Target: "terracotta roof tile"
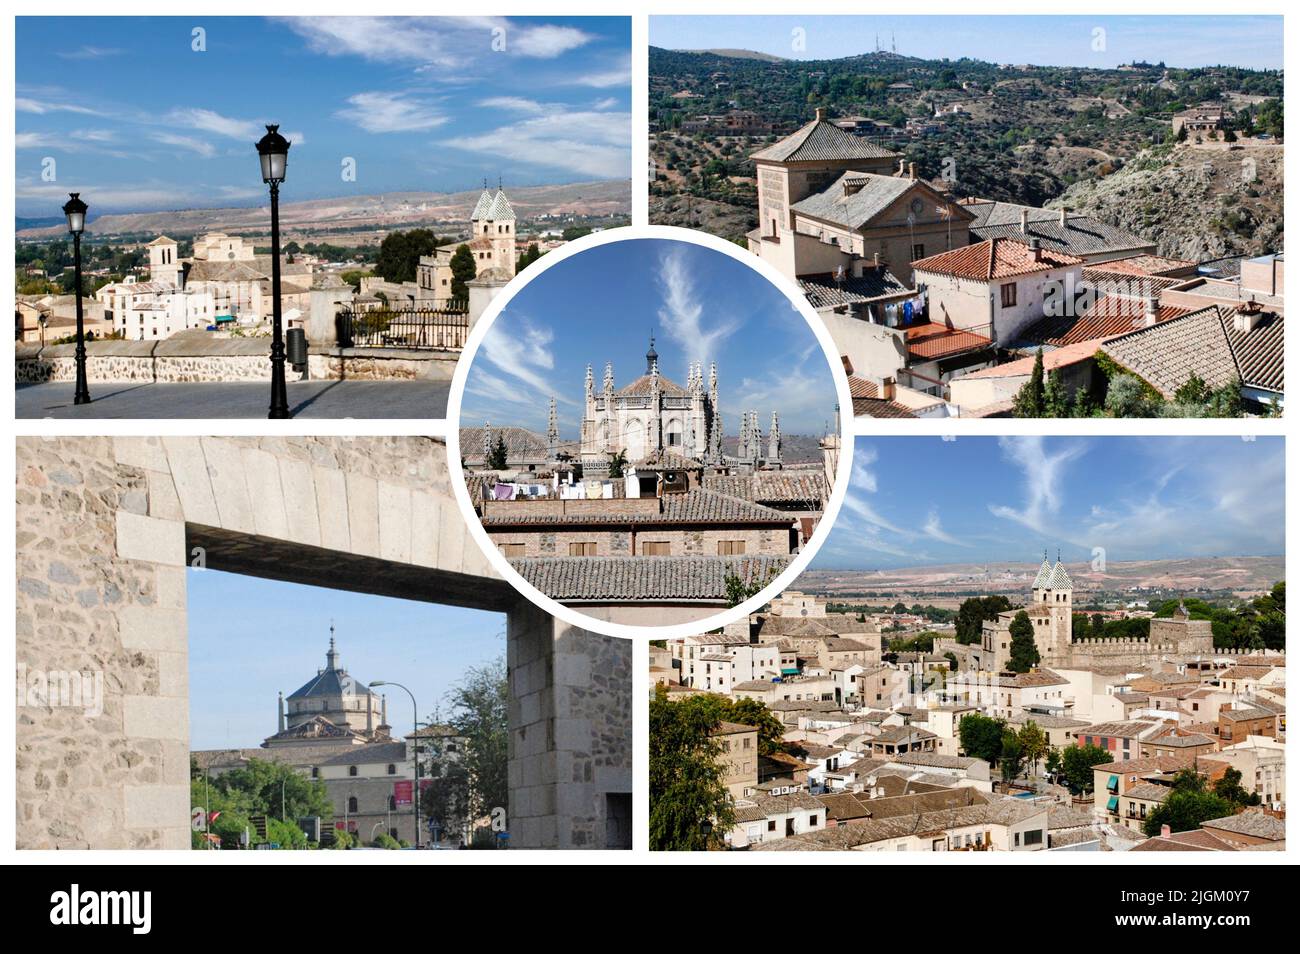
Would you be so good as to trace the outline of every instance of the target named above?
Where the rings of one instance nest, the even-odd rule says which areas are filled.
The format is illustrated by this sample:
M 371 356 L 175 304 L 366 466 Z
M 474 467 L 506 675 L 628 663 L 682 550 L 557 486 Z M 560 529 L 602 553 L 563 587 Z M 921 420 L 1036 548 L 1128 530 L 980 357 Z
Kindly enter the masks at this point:
M 962 248 L 921 259 L 912 263 L 914 271 L 923 271 L 973 280 L 988 281 L 1081 264 L 1083 259 L 1071 255 L 1045 249 L 1040 250 L 1040 255 L 1036 260 L 1033 251 L 1027 243 L 1007 238 L 995 238 Z

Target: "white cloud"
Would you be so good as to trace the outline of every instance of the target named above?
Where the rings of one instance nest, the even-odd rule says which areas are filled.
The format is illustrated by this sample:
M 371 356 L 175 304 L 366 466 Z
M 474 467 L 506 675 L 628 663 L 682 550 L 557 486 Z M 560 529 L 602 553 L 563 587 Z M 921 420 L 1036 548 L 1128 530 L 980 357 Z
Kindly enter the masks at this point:
M 968 542 L 955 537 L 943 530 L 938 512 L 935 510 L 931 510 L 922 529 L 923 535 L 944 543 L 960 546 L 971 546 Z
M 710 327 L 705 326 L 705 302 L 699 298 L 686 247 L 674 246 L 661 256 L 658 280 L 663 299 L 657 315 L 663 331 L 685 354 L 691 362 L 707 363 L 718 354 L 721 343 L 738 329 L 740 323 L 734 320 L 721 322 Z
M 539 101 L 517 96 L 493 96 L 479 101 L 478 106 L 486 108 L 491 108 L 520 113 L 540 114 L 547 111 L 547 107 Z
M 565 79 L 562 84 L 587 87 L 599 89 L 620 86 L 630 86 L 631 80 L 631 62 L 630 57 L 625 57 L 612 67 L 573 75 Z
M 215 147 L 210 143 L 200 139 L 166 132 L 156 132 L 151 134 L 151 138 L 162 144 L 176 147 L 193 152 L 205 158 L 215 155 L 216 151 Z
M 37 114 L 46 114 L 54 112 L 70 112 L 89 115 L 97 115 L 96 110 L 73 104 L 52 102 L 47 100 L 41 100 L 28 97 L 17 97 L 15 102 L 16 111 Z
M 124 50 L 116 48 L 107 48 L 85 45 L 77 50 L 57 53 L 60 58 L 69 59 L 96 59 L 123 54 Z
M 522 164 L 539 165 L 562 169 L 570 173 L 600 179 L 627 178 L 630 174 L 630 147 L 631 118 L 628 112 L 571 111 L 567 106 L 547 106 L 543 113 L 482 133 L 450 138 L 438 144 L 506 158 Z
M 211 110 L 203 108 L 178 108 L 171 111 L 166 117 L 169 122 L 224 137 L 254 142 L 260 138 L 265 129 L 254 121 L 228 117 Z
M 1059 511 L 1062 503 L 1061 490 L 1066 466 L 1084 453 L 1087 448 L 1081 443 L 1067 443 L 1057 452 L 1049 452 L 1042 436 L 1000 438 L 999 443 L 1005 456 L 1021 470 L 1025 493 L 1024 502 L 1019 509 L 1005 505 L 990 505 L 990 511 L 995 515 L 1021 524 L 1039 533 L 1052 534 L 1051 523 Z
M 533 26 L 504 18 L 482 17 L 294 17 L 284 21 L 317 52 L 337 56 L 359 56 L 367 60 L 416 64 L 421 72 L 432 70 L 459 70 L 488 56 L 512 55 L 540 59 L 552 59 L 589 43 L 595 37 L 576 28 L 545 24 Z
M 397 92 L 362 92 L 348 98 L 348 106 L 337 113 L 338 117 L 352 122 L 370 133 L 393 133 L 426 131 L 445 124 L 449 119 L 428 104 L 417 99 L 410 94 Z

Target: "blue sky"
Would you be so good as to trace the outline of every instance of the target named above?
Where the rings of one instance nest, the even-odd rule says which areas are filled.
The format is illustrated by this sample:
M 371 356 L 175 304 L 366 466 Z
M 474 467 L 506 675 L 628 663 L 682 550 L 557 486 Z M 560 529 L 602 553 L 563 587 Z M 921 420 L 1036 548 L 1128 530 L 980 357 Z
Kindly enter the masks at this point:
M 671 49 L 742 48 L 794 59 L 839 58 L 873 51 L 878 34 L 882 48 L 888 49 L 892 31 L 900 54 L 926 58 L 974 58 L 988 61 L 1109 68 L 1140 59 L 1181 67 L 1225 65 L 1261 68 L 1283 67 L 1283 17 L 1211 16 L 863 16 L 708 16 L 651 16 L 650 44 Z M 792 50 L 792 31 L 798 27 L 806 30 L 806 49 Z M 1104 29 L 1104 49 L 1094 49 L 1094 30 Z
M 853 474 L 845 504 L 826 544 L 814 558 L 813 568 L 889 568 L 958 563 L 1036 562 L 1045 547 L 1068 561 L 1092 558 L 1093 547 L 1104 547 L 1112 562 L 1201 556 L 1284 554 L 1284 447 L 1280 437 L 1245 441 L 1236 437 L 962 438 L 947 441 L 936 437 L 889 438 L 857 437 Z
M 188 597 L 191 745 L 194 749 L 255 747 L 276 730 L 277 692 L 292 693 L 324 667 L 331 622 L 335 625 L 340 665 L 361 681 L 397 680 L 414 692 L 422 720 L 432 714 L 469 668 L 500 659 L 505 653 L 504 615 L 279 582 L 209 570 L 187 570 Z M 398 688 L 387 689 L 389 719 L 395 734 L 409 733 L 412 723 L 411 699 Z
M 524 286 L 495 321 L 470 367 L 461 413 L 462 426 L 516 425 L 545 434 L 550 396 L 556 396 L 561 438 L 577 439 L 583 408 L 585 371 L 589 363 L 599 390 L 607 361 L 613 361 L 616 389 L 646 373 L 646 350 L 653 329 L 661 374 L 685 387 L 689 362 L 703 362 L 707 386 L 709 362 L 717 360 L 724 432 L 734 436 L 742 411 L 757 410 L 765 434 L 773 411 L 779 411 L 783 434 L 821 435 L 832 418 L 836 395 L 829 365 L 814 334 L 787 297 L 751 268 L 720 252 L 683 241 L 640 239 L 615 242 L 582 252 L 554 265 Z
M 630 28 L 628 18 L 563 19 L 307 17 L 303 18 L 183 17 L 17 18 L 17 213 L 30 216 L 54 215 L 67 191 L 81 189 L 97 212 L 250 205 L 264 198 L 253 145 L 267 122 L 278 122 L 293 141 L 285 194 L 291 200 L 396 191 L 455 191 L 479 186 L 484 176 L 517 185 L 624 178 L 630 174 Z M 343 157 L 356 159 L 356 182 L 343 182 L 340 174 Z M 43 158 L 57 159 L 57 183 L 42 180 Z M 206 29 L 206 51 L 194 52 L 191 32 Z

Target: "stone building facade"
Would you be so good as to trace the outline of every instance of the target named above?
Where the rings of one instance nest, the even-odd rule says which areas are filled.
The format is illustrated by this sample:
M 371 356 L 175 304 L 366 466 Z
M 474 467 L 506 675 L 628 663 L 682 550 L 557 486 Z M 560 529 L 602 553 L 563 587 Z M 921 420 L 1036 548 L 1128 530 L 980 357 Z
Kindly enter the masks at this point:
M 186 577 L 198 567 L 501 612 L 506 615 L 509 728 L 509 826 L 512 847 L 601 847 L 629 813 L 631 787 L 630 644 L 560 623 L 528 602 L 496 575 L 468 535 L 449 487 L 445 444 L 419 437 L 61 437 L 18 439 L 16 453 L 17 578 L 16 652 L 26 678 L 16 720 L 16 843 L 19 848 L 188 848 L 190 841 L 189 685 Z M 99 683 L 103 692 L 92 706 L 81 689 Z

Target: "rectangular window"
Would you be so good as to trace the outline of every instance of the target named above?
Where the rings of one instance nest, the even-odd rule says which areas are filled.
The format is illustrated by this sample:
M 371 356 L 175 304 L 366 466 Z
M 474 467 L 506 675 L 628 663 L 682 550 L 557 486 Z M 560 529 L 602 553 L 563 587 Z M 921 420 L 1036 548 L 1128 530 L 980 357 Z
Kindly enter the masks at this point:
M 745 541 L 741 540 L 720 540 L 717 545 L 717 551 L 718 555 L 743 555 L 745 552 Z
M 595 542 L 586 542 L 584 543 L 569 543 L 569 556 L 597 556 L 597 546 Z
M 507 559 L 512 559 L 523 558 L 525 554 L 526 545 L 522 543 L 504 543 L 499 545 L 502 553 Z
M 925 257 L 925 248 L 924 244 L 914 244 L 912 247 L 912 261 L 918 261 Z
M 1017 287 L 1015 283 L 1007 283 L 1000 286 L 1001 298 L 1001 306 L 1005 308 L 1016 306 L 1016 293 Z
M 666 541 L 654 541 L 641 543 L 641 553 L 645 556 L 670 556 L 670 544 Z

